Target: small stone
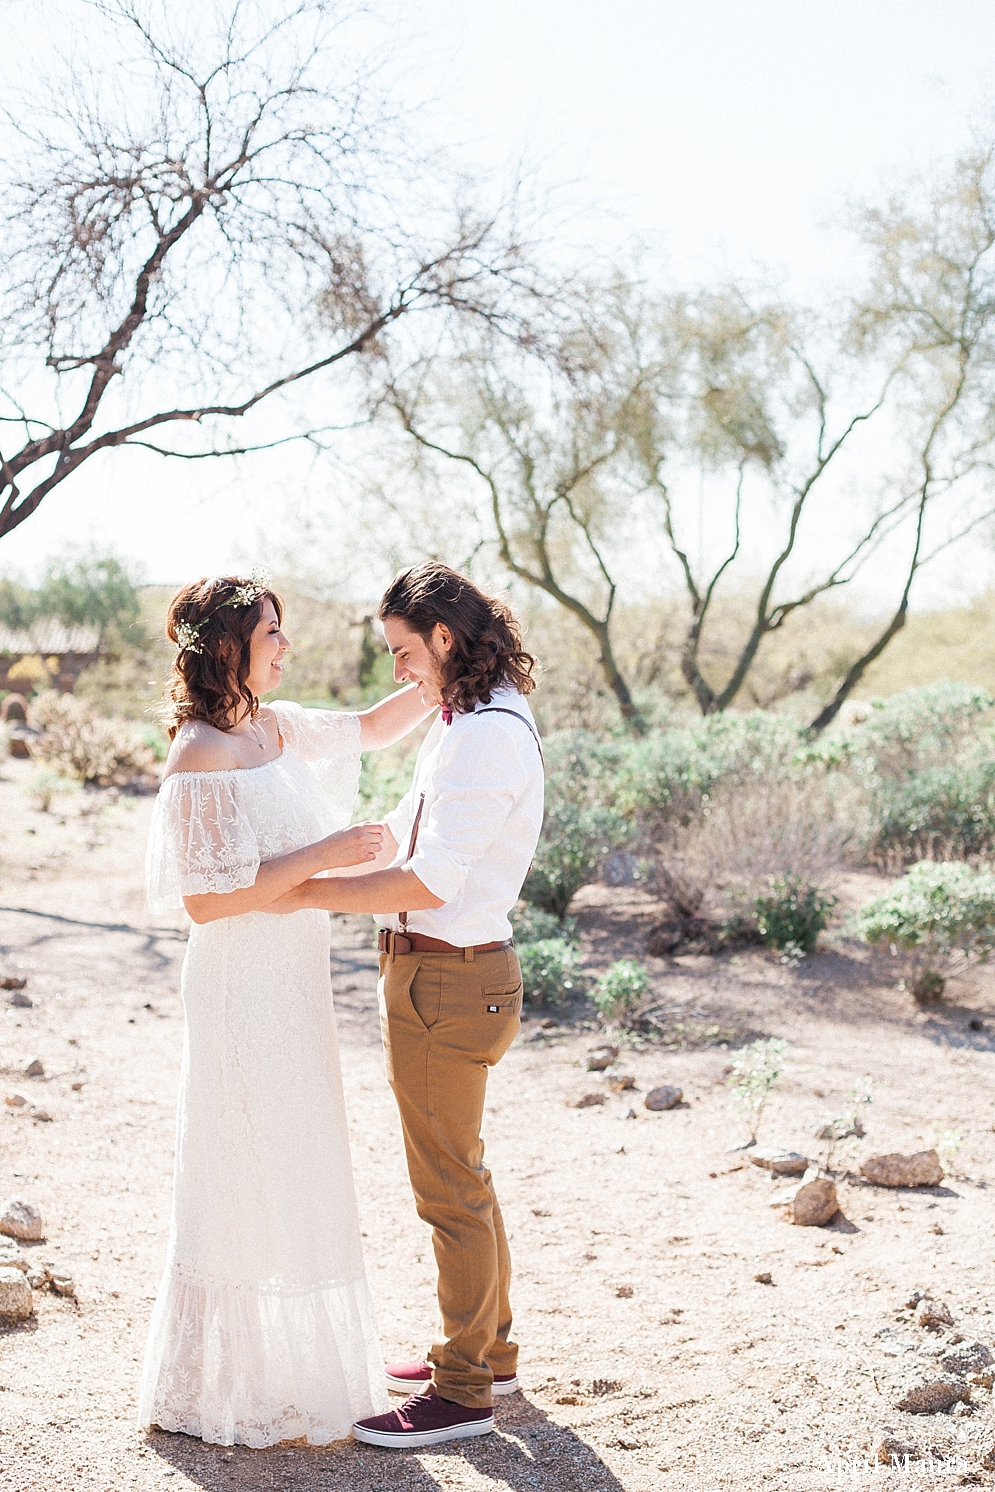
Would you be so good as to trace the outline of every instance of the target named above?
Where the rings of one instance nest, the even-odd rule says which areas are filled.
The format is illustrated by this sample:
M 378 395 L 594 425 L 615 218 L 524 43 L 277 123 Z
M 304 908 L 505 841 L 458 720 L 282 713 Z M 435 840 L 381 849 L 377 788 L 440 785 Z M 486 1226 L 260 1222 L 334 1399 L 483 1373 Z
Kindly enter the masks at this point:
M 859 1120 L 854 1117 L 848 1121 L 845 1127 L 837 1121 L 826 1124 L 822 1126 L 814 1132 L 814 1137 L 823 1141 L 841 1141 L 850 1137 L 862 1138 L 867 1132 Z
M 803 1175 L 809 1167 L 809 1159 L 797 1153 L 775 1148 L 765 1148 L 760 1147 L 749 1150 L 748 1155 L 749 1162 L 776 1175 Z
M 879 1464 L 890 1465 L 899 1465 L 906 1461 L 917 1459 L 919 1454 L 916 1447 L 894 1437 L 886 1436 L 879 1444 L 876 1449 L 876 1459 Z
M 603 1071 L 612 1065 L 618 1055 L 619 1050 L 616 1046 L 604 1045 L 593 1049 L 588 1053 L 587 1064 L 587 1071 Z
M 616 1298 L 623 1299 L 627 1299 L 632 1298 L 634 1293 L 633 1286 L 628 1284 L 623 1284 L 618 1287 L 616 1291 Z
M 917 1305 L 914 1314 L 914 1320 L 917 1325 L 926 1329 L 934 1330 L 947 1327 L 954 1324 L 954 1320 L 948 1306 L 943 1302 L 936 1302 L 925 1296 Z
M 25 1273 L 28 1283 L 33 1290 L 42 1289 L 48 1284 L 51 1277 L 48 1269 L 43 1266 L 36 1267 L 31 1263 Z
M 607 1081 L 611 1091 L 619 1093 L 635 1089 L 635 1078 L 630 1075 L 610 1076 Z
M 581 1109 L 602 1105 L 606 1102 L 604 1093 L 589 1093 L 584 1095 L 579 1099 L 573 1102 L 570 1106 L 574 1108 Z
M 542 1019 L 539 1024 L 541 1029 L 548 1030 L 554 1029 L 559 1027 L 559 1021 L 550 1017 Z
M 52 1116 L 45 1110 L 38 1108 L 32 1108 L 31 1113 L 32 1119 L 38 1122 L 53 1122 Z
M 665 1111 L 673 1108 L 683 1101 L 683 1090 L 677 1087 L 662 1085 L 651 1090 L 647 1095 L 644 1101 L 644 1107 L 652 1111 Z
M 71 1091 L 78 1092 L 82 1091 L 85 1085 L 82 1081 L 71 1083 Z
M 956 1402 L 969 1400 L 969 1390 L 966 1384 L 956 1378 L 939 1378 L 921 1383 L 909 1389 L 897 1403 L 895 1407 L 906 1412 L 916 1414 L 933 1414 L 948 1411 Z
M 33 1008 L 34 1003 L 30 997 L 23 992 L 17 991 L 11 995 L 8 1003 L 11 1007 L 18 1008 Z
M 0 981 L 0 989 L 12 991 L 19 991 L 24 989 L 27 983 L 27 979 L 22 977 L 12 976 L 5 976 Z
M 773 1280 L 770 1272 L 762 1272 L 754 1275 L 754 1282 L 760 1283 L 767 1286 L 773 1285 Z
M 895 1153 L 869 1156 L 860 1166 L 861 1175 L 873 1184 L 888 1187 L 936 1186 L 942 1181 L 943 1173 L 941 1162 L 935 1148 L 910 1155 Z
M 785 1207 L 787 1219 L 793 1224 L 803 1226 L 824 1226 L 840 1211 L 835 1185 L 829 1178 L 819 1176 L 816 1169 L 811 1168 L 798 1186 L 773 1198 L 771 1205 Z
M 982 1452 L 979 1461 L 981 1469 L 995 1471 L 995 1441 L 992 1441 Z
M 70 1298 L 75 1298 L 76 1293 L 74 1281 L 68 1274 L 52 1273 L 50 1280 L 51 1291 L 60 1296 Z
M 5 1104 L 10 1107 L 16 1109 L 21 1109 L 27 1107 L 28 1103 L 27 1099 L 19 1094 L 10 1094 L 5 1099 Z
M 27 1319 L 33 1314 L 34 1308 L 31 1288 L 24 1274 L 18 1269 L 10 1267 L 0 1267 L 0 1317 L 8 1322 Z
M 44 1067 L 40 1060 L 34 1059 L 25 1069 L 23 1075 L 30 1078 L 44 1077 L 45 1073 Z
M 990 1367 L 993 1362 L 992 1352 L 987 1345 L 979 1341 L 971 1341 L 958 1346 L 956 1351 L 947 1353 L 940 1358 L 940 1364 L 947 1372 L 960 1376 L 981 1375 L 984 1369 Z
M 14 1238 L 32 1241 L 41 1240 L 44 1235 L 41 1214 L 31 1203 L 12 1198 L 4 1202 L 0 1208 L 0 1232 Z

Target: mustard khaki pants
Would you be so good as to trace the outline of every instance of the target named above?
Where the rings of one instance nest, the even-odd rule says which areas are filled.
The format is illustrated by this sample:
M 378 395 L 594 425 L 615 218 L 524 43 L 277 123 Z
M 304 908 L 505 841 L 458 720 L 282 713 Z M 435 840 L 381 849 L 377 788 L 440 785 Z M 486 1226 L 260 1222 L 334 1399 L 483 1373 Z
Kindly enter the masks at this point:
M 488 1069 L 501 1059 L 521 1027 L 522 979 L 517 955 L 511 948 L 473 955 L 424 953 L 380 957 L 379 1004 L 388 1078 L 398 1104 L 411 1184 L 419 1216 L 433 1228 L 441 1322 L 440 1337 L 429 1353 L 436 1389 L 445 1398 L 474 1409 L 492 1405 L 492 1376 L 516 1373 L 517 1347 L 510 1339 L 510 1258 L 501 1214 L 485 1159 L 481 1128 Z

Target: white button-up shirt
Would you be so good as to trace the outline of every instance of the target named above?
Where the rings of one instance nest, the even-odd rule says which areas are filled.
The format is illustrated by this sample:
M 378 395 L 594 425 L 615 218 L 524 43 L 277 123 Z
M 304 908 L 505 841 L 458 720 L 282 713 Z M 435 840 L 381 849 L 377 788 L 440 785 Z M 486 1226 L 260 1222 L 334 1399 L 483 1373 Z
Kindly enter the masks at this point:
M 446 903 L 441 908 L 410 911 L 407 929 L 462 947 L 506 940 L 513 934 L 508 916 L 518 897 L 536 848 L 543 817 L 543 769 L 533 718 L 524 697 L 510 686 L 494 690 L 489 705 L 521 715 L 521 723 L 502 713 L 480 713 L 489 707 L 478 703 L 473 713 L 455 714 L 449 726 L 437 717 L 418 754 L 412 788 L 385 820 L 399 847 L 393 866 L 407 864 L 427 889 Z M 414 855 L 407 861 L 412 824 L 423 793 L 424 803 Z M 398 929 L 398 914 L 377 915 L 378 925 Z

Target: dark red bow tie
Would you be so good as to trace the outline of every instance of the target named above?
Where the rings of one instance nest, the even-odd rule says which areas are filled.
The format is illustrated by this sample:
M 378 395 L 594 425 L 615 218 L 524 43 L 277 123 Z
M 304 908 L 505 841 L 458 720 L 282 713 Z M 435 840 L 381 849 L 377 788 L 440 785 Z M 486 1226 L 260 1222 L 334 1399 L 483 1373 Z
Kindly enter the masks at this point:
M 442 720 L 445 725 L 451 725 L 453 718 L 453 712 L 451 708 L 447 706 L 443 706 L 441 709 L 441 716 Z

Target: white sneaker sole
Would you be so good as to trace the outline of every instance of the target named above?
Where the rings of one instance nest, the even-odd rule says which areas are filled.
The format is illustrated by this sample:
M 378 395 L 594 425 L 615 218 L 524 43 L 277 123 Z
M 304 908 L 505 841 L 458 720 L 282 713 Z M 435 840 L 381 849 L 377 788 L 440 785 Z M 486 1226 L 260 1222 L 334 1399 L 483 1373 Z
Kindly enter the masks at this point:
M 395 1377 L 388 1374 L 386 1380 L 389 1392 L 407 1397 L 413 1394 L 424 1392 L 430 1387 L 432 1382 L 431 1378 L 420 1380 L 404 1379 Z M 504 1382 L 495 1382 L 492 1386 L 492 1395 L 496 1397 L 512 1394 L 519 1391 L 519 1381 L 517 1377 Z
M 392 1433 L 368 1429 L 358 1424 L 353 1425 L 352 1434 L 355 1439 L 376 1446 L 403 1449 L 431 1445 L 455 1439 L 476 1437 L 491 1433 L 494 1429 L 494 1422 L 492 1418 L 430 1431 L 418 1431 Z

